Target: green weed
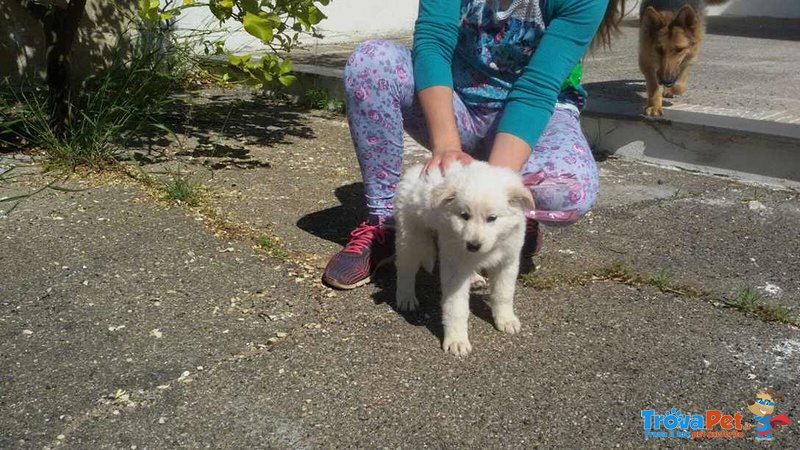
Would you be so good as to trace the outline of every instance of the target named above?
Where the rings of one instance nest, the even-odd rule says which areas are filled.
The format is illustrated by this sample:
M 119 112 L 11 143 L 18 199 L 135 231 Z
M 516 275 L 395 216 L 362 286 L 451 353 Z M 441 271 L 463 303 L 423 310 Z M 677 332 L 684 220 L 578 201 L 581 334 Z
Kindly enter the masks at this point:
M 316 88 L 312 88 L 305 91 L 300 101 L 302 105 L 309 108 L 329 111 L 339 113 L 345 113 L 345 105 L 343 101 L 337 98 L 334 98 L 327 90 Z
M 762 299 L 761 295 L 756 292 L 752 287 L 743 287 L 737 290 L 735 298 L 729 303 L 733 306 L 747 312 L 756 312 L 761 305 Z
M 268 236 L 263 235 L 258 238 L 258 245 L 263 249 L 268 252 L 272 255 L 276 257 L 283 258 L 288 256 L 288 252 L 284 249 L 276 242 Z
M 192 207 L 199 205 L 203 187 L 201 183 L 185 175 L 177 174 L 165 182 L 162 188 L 167 199 L 179 203 L 185 204 Z
M 664 268 L 657 273 L 649 277 L 648 283 L 662 291 L 670 287 L 674 279 L 674 275 L 669 272 Z
M 793 316 L 791 310 L 781 305 L 773 304 L 765 305 L 762 309 L 762 314 L 769 320 L 785 323 L 796 323 L 797 321 Z

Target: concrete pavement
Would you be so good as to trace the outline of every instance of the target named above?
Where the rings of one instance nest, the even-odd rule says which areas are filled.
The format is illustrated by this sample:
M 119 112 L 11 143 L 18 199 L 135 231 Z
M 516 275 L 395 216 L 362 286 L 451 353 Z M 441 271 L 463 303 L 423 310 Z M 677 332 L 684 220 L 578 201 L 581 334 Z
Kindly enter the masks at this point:
M 474 354 L 460 360 L 440 351 L 436 280 L 421 275 L 422 312 L 404 317 L 392 309 L 393 273 L 383 270 L 376 284 L 350 292 L 333 292 L 318 284 L 321 268 L 363 214 L 358 170 L 343 117 L 281 107 L 233 90 L 194 94 L 191 114 L 178 128 L 183 144 L 140 152 L 146 172 L 178 171 L 189 173 L 211 190 L 200 208 L 173 207 L 153 197 L 152 188 L 126 178 L 67 182 L 81 192 L 45 192 L 27 200 L 0 222 L 0 364 L 3 382 L 0 400 L 0 448 L 267 448 L 460 447 L 529 448 L 752 447 L 752 430 L 742 439 L 700 441 L 644 440 L 641 410 L 677 408 L 695 414 L 714 408 L 752 420 L 745 403 L 769 384 L 787 393 L 777 411 L 800 419 L 800 332 L 797 327 L 725 306 L 743 288 L 751 288 L 763 305 L 790 307 L 790 321 L 800 312 L 800 199 L 795 191 L 773 189 L 611 158 L 600 162 L 602 195 L 592 214 L 573 227 L 546 230 L 544 251 L 537 259 L 538 270 L 519 283 L 517 302 L 524 332 L 512 338 L 493 330 L 480 294 L 474 296 L 471 332 Z M 776 448 L 798 448 L 800 435 L 795 424 L 777 431 Z M 37 176 L 1 186 L 2 192 L 26 192 L 43 181 Z M 280 259 L 255 247 L 261 235 L 289 255 Z M 409 142 L 408 162 L 424 159 L 426 151 Z

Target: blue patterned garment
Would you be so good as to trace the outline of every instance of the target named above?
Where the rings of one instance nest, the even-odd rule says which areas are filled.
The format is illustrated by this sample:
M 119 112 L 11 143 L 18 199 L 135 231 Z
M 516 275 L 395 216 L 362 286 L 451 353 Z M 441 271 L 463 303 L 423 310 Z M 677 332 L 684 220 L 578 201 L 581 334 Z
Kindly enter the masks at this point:
M 542 12 L 545 0 L 514 0 L 506 10 L 502 10 L 498 0 L 463 0 L 461 6 L 461 23 L 453 61 L 453 81 L 454 87 L 466 104 L 474 108 L 501 109 L 504 101 L 515 82 L 525 68 L 544 34 L 546 25 Z M 571 104 L 581 110 L 585 103 L 586 92 L 580 85 L 581 67 L 578 63 L 563 86 L 557 102 Z

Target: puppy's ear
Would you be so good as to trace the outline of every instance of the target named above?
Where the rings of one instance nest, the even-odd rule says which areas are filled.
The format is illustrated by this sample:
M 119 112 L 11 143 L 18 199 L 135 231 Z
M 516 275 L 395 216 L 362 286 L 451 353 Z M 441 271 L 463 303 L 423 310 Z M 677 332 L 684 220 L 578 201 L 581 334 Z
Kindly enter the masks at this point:
M 686 4 L 679 10 L 675 17 L 673 21 L 673 25 L 681 27 L 688 29 L 695 29 L 699 24 L 699 19 L 697 14 L 695 10 L 690 5 Z
M 528 189 L 521 185 L 512 187 L 509 193 L 509 203 L 514 206 L 524 209 L 531 210 L 535 209 L 535 203 L 531 193 Z
M 641 19 L 643 27 L 649 27 L 655 32 L 667 25 L 663 17 L 653 6 L 649 6 L 645 11 Z
M 456 193 L 456 187 L 449 183 L 443 183 L 435 187 L 434 187 L 431 193 L 431 207 L 436 208 L 440 207 L 451 202 L 455 199 Z

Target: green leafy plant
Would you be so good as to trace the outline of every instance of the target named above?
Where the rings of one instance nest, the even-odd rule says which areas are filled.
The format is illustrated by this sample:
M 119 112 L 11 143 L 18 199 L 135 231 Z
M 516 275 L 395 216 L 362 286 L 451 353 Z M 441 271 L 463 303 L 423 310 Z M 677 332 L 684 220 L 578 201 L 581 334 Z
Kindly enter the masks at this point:
M 136 31 L 120 38 L 133 41 L 136 51 L 129 57 L 124 51 L 115 56 L 111 68 L 79 84 L 72 83 L 71 56 L 79 25 L 85 14 L 87 0 L 66 0 L 62 2 L 43 0 L 15 0 L 41 25 L 45 36 L 46 71 L 44 91 L 33 82 L 26 89 L 16 89 L 15 103 L 22 105 L 9 120 L 2 111 L 2 127 L 12 128 L 28 142 L 45 150 L 54 166 L 101 165 L 115 158 L 114 142 L 122 139 L 143 126 L 165 127 L 152 119 L 169 100 L 176 89 L 176 83 L 164 83 L 188 78 L 180 66 L 164 62 L 181 60 L 195 66 L 192 51 L 181 51 L 191 45 L 182 46 L 173 30 L 174 20 L 185 8 L 207 8 L 222 24 L 239 23 L 246 32 L 259 39 L 270 50 L 258 59 L 248 55 L 229 55 L 230 64 L 246 74 L 247 81 L 268 86 L 288 86 L 295 81 L 290 60 L 284 57 L 299 43 L 299 37 L 305 33 L 317 34 L 315 27 L 324 17 L 318 6 L 328 4 L 329 0 L 139 0 L 134 4 L 110 2 L 127 21 L 124 27 Z M 206 52 L 225 54 L 224 39 L 206 43 Z M 138 14 L 127 14 L 129 6 L 135 6 Z
M 173 99 L 173 94 L 193 68 L 187 57 L 188 49 L 175 44 L 160 28 L 152 27 L 139 29 L 134 39 L 128 40 L 126 36 L 120 37 L 111 55 L 108 67 L 85 79 L 69 101 L 71 110 L 78 112 L 69 122 L 69 127 L 59 130 L 53 129 L 49 93 L 36 86 L 9 89 L 16 105 L 12 110 L 13 120 L 3 123 L 2 127 L 26 143 L 46 152 L 48 168 L 71 168 L 82 165 L 97 168 L 114 161 L 118 152 L 117 143 L 146 128 L 169 131 L 159 119 Z
M 292 65 L 290 60 L 282 56 L 287 54 L 298 45 L 300 36 L 305 33 L 316 35 L 316 25 L 325 18 L 319 7 L 328 4 L 330 0 L 211 0 L 204 2 L 193 0 L 184 0 L 181 4 L 168 0 L 163 3 L 159 0 L 139 0 L 139 15 L 142 19 L 155 22 L 175 17 L 188 8 L 207 8 L 219 20 L 220 26 L 230 23 L 239 23 L 247 33 L 258 39 L 271 50 L 258 58 L 248 54 L 227 54 L 230 65 L 245 73 L 249 82 L 269 86 L 288 86 L 295 82 L 296 78 L 292 73 Z M 205 53 L 225 54 L 224 39 L 208 43 Z M 231 77 L 225 77 L 227 82 Z
M 312 88 L 307 90 L 306 90 L 300 100 L 300 103 L 304 106 L 310 108 L 330 111 L 340 113 L 345 113 L 345 105 L 343 101 L 332 96 L 327 90 L 316 88 Z

